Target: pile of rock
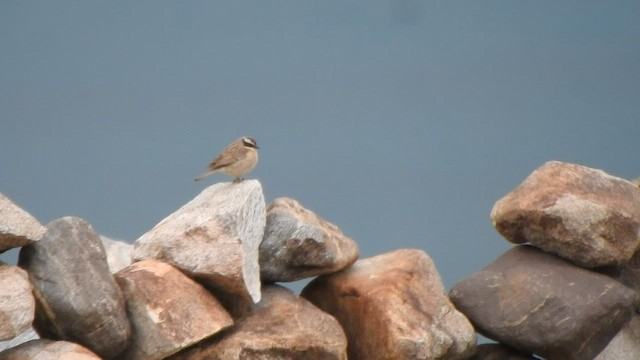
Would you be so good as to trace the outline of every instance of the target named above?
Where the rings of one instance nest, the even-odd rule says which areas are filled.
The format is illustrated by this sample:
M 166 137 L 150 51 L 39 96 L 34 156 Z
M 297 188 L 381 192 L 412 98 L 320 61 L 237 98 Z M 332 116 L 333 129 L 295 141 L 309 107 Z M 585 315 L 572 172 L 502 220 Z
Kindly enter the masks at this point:
M 498 232 L 516 245 L 493 263 L 457 283 L 447 296 L 433 262 L 424 251 L 404 249 L 358 261 L 358 245 L 333 225 L 289 198 L 278 198 L 267 206 L 258 180 L 213 185 L 166 218 L 131 245 L 98 236 L 86 221 L 67 216 L 44 226 L 0 193 L 0 251 L 22 246 L 18 266 L 0 264 L 0 338 L 0 359 L 170 359 L 174 360 L 227 359 L 436 359 L 517 360 L 528 359 L 601 360 L 640 359 L 640 296 L 640 189 L 632 183 L 596 170 L 572 164 L 549 162 L 530 175 L 519 187 L 496 203 L 490 216 Z M 316 276 L 298 295 L 274 283 L 292 281 Z M 500 343 L 476 346 L 476 331 Z
M 516 244 L 530 243 L 512 248 L 487 267 L 457 283 L 450 292 L 450 299 L 471 321 L 480 333 L 520 352 L 496 345 L 480 346 L 475 359 L 534 359 L 533 354 L 549 359 L 575 360 L 594 359 L 603 360 L 640 359 L 640 320 L 637 315 L 640 285 L 640 255 L 637 251 L 640 244 L 640 189 L 631 182 L 606 174 L 602 171 L 568 163 L 548 162 L 534 172 L 518 187 L 495 204 L 491 216 L 494 226 L 508 240 Z
M 64 217 L 44 226 L 5 197 L 0 197 L 0 250 L 21 246 L 18 266 L 0 265 L 0 340 L 11 340 L 1 345 L 0 359 L 343 359 L 467 359 L 474 354 L 476 335 L 471 323 L 453 306 L 443 288 L 439 275 L 427 254 L 418 250 L 401 250 L 358 261 L 358 245 L 336 227 L 291 199 L 278 198 L 266 206 L 260 182 L 251 180 L 235 184 L 225 183 L 213 185 L 159 223 L 131 245 L 99 237 L 87 222 L 73 217 Z M 317 276 L 299 296 L 276 284 Z

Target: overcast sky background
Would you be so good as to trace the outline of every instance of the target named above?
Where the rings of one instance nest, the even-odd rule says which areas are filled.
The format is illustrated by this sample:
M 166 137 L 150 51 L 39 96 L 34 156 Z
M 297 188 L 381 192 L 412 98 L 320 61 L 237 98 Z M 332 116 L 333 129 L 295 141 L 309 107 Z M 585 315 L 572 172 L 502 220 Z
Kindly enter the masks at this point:
M 338 226 L 360 245 L 362 258 L 401 248 L 419 248 L 431 255 L 447 287 L 493 261 L 510 246 L 493 228 L 488 217 L 494 202 L 518 185 L 529 173 L 550 159 L 597 167 L 617 176 L 632 178 L 640 174 L 640 2 L 628 1 L 356 1 L 27 1 L 0 1 L 0 191 L 44 223 L 69 214 L 88 220 L 99 233 L 131 242 L 210 185 L 228 179 L 218 174 L 196 184 L 193 179 L 224 146 L 241 135 L 253 135 L 261 148 L 260 163 L 249 177 L 261 180 L 267 201 L 282 196 L 291 197 Z M 0 257 L 14 262 L 16 250 Z

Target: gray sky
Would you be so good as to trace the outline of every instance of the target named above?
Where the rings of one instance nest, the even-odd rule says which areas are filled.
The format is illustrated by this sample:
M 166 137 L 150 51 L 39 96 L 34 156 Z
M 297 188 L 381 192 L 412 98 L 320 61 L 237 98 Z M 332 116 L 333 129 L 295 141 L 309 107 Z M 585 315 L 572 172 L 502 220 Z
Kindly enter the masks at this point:
M 262 182 L 267 200 L 289 195 L 339 227 L 360 245 L 362 258 L 400 248 L 419 248 L 431 255 L 447 287 L 491 262 L 510 246 L 493 228 L 488 217 L 493 203 L 520 183 L 530 172 L 550 159 L 584 164 L 623 177 L 640 176 L 640 3 L 631 1 L 371 1 L 133 1 L 0 1 L 0 191 L 44 223 L 69 214 L 86 219 L 103 235 L 133 241 L 210 184 L 228 179 L 218 174 L 200 183 L 192 182 L 217 152 L 238 136 L 253 135 L 262 149 L 260 163 L 250 176 Z M 17 252 L 11 251 L 0 258 L 10 262 Z

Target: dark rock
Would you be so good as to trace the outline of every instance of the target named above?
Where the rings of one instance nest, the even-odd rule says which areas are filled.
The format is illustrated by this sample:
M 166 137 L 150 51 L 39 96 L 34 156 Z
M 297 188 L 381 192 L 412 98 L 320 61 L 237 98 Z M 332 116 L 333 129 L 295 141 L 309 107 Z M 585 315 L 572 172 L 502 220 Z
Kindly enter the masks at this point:
M 206 285 L 219 291 L 237 296 L 236 301 L 255 302 L 260 301 L 260 273 L 258 259 L 258 249 L 263 237 L 266 218 L 265 203 L 260 183 L 256 180 L 248 180 L 237 183 L 219 183 L 209 187 L 200 193 L 197 197 L 163 220 L 134 243 L 134 260 L 155 259 L 169 263 Z
M 450 296 L 456 307 L 470 319 L 478 331 L 488 337 L 527 353 L 537 354 L 549 359 L 576 360 L 593 359 L 630 319 L 638 303 L 637 295 L 630 289 L 606 276 L 577 267 L 566 261 L 529 246 L 519 246 L 508 251 L 487 267 L 457 283 L 450 292 Z
M 39 241 L 20 250 L 19 265 L 28 272 L 36 300 L 36 312 L 34 327 L 44 338 L 67 340 L 79 343 L 105 358 L 114 358 L 125 348 L 130 332 L 123 296 L 108 268 L 105 252 L 99 237 L 88 223 L 78 218 L 64 217 L 48 224 L 46 235 Z
M 97 355 L 80 345 L 65 341 L 56 341 L 45 339 L 38 339 L 29 341 L 10 349 L 4 351 L 0 353 L 0 360 L 102 360 Z
M 393 252 L 358 261 L 352 266 L 340 272 L 318 277 L 304 288 L 302 295 L 321 309 L 334 316 L 341 324 L 348 338 L 349 360 L 397 359 L 468 359 L 473 353 L 476 342 L 475 332 L 468 320 L 454 308 L 444 292 L 440 277 L 432 261 L 424 252 L 417 250 L 399 250 Z
M 115 274 L 116 279 L 125 294 L 128 314 L 132 325 L 132 336 L 128 347 L 119 358 L 137 360 L 148 360 L 163 359 L 232 325 L 233 320 L 216 299 L 199 284 L 189 278 L 171 265 L 154 260 L 144 260 L 128 267 Z
M 357 244 L 351 239 L 343 235 L 338 227 L 322 219 L 312 212 L 302 207 L 297 201 L 287 198 L 278 198 L 267 206 L 267 220 L 264 238 L 260 247 L 260 262 L 261 278 L 267 282 L 293 281 L 309 277 L 335 272 L 353 264 L 358 258 L 359 252 Z
M 322 360 L 346 360 L 346 338 L 339 324 L 334 318 L 318 309 L 306 300 L 279 286 L 267 285 L 262 290 L 263 297 L 260 303 L 253 306 L 251 314 L 239 320 L 236 325 L 222 336 L 206 340 L 170 358 L 172 360 L 224 360 L 253 359 Z
M 35 301 L 31 291 L 31 286 L 27 272 L 16 266 L 11 266 L 0 262 L 0 340 L 9 340 L 21 334 L 29 328 L 34 318 L 35 305 Z
M 33 243 L 39 240 L 44 234 L 46 230 L 36 219 L 1 193 L 0 194 L 0 253 L 12 248 L 19 247 Z
M 535 360 L 538 359 L 532 356 L 524 354 L 508 347 L 500 344 L 483 344 L 476 347 L 476 354 L 469 360 Z
M 630 259 L 640 244 L 640 189 L 629 181 L 612 176 L 602 171 L 578 165 L 553 161 L 545 164 L 530 175 L 520 186 L 497 202 L 492 210 L 491 218 L 496 229 L 508 240 L 517 244 L 528 242 L 535 246 L 569 260 L 581 266 L 590 268 L 625 263 Z

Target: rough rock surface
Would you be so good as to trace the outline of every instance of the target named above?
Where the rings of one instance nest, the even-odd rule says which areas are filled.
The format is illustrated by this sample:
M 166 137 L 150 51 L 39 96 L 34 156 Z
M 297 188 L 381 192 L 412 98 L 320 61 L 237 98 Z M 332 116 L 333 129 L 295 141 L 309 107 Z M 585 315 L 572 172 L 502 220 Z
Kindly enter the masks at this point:
M 5 264 L 0 261 L 0 340 L 9 340 L 19 335 L 29 329 L 34 318 L 35 302 L 31 290 L 31 286 L 27 273 L 18 267 Z
M 46 338 L 67 340 L 79 343 L 105 358 L 113 358 L 125 348 L 130 332 L 123 296 L 108 268 L 105 252 L 99 237 L 88 223 L 80 219 L 72 217 L 64 217 L 48 224 L 46 233 L 40 241 L 22 248 L 19 257 L 19 265 L 28 272 L 36 301 L 36 313 L 34 325 L 39 334 Z
M 591 359 L 599 353 L 631 317 L 637 304 L 637 296 L 635 292 L 610 278 L 575 266 L 568 262 L 530 246 L 519 246 L 509 250 L 491 264 L 480 271 L 462 280 L 451 289 L 450 296 L 456 307 L 470 319 L 478 331 L 486 336 L 527 353 L 537 354 L 549 359 L 575 360 Z
M 260 262 L 261 278 L 267 282 L 293 281 L 309 277 L 335 272 L 353 264 L 359 256 L 359 250 L 357 244 L 351 239 L 345 236 L 338 227 L 322 219 L 312 212 L 302 207 L 297 201 L 287 198 L 277 198 L 267 208 L 267 218 L 264 238 L 260 247 Z
M 613 360 L 636 359 L 640 359 L 640 315 L 634 315 L 631 320 L 610 342 L 607 346 L 594 360 Z
M 316 278 L 304 288 L 302 295 L 321 309 L 336 317 L 345 331 L 349 345 L 349 360 L 400 359 L 466 359 L 472 355 L 476 342 L 474 329 L 465 317 L 455 309 L 445 294 L 440 278 L 431 259 L 424 252 L 417 250 L 399 250 L 393 252 L 358 261 L 351 267 L 340 272 Z
M 260 273 L 258 259 L 258 249 L 263 237 L 266 218 L 265 203 L 260 183 L 256 180 L 247 180 L 237 183 L 219 183 L 207 188 L 191 201 L 163 220 L 134 243 L 134 260 L 155 259 L 170 263 L 210 287 L 256 302 L 260 300 Z
M 496 229 L 508 240 L 517 244 L 528 242 L 548 252 L 553 253 L 584 267 L 596 267 L 620 264 L 629 260 L 640 244 L 640 189 L 629 181 L 612 176 L 602 171 L 578 165 L 551 161 L 538 168 L 519 186 L 496 203 L 490 216 Z
M 108 266 L 111 272 L 115 273 L 131 264 L 133 249 L 133 245 L 122 241 L 116 240 L 100 235 L 100 238 L 103 244 L 106 253 Z
M 23 246 L 37 241 L 43 236 L 46 230 L 36 219 L 1 193 L 0 194 L 0 253 L 12 248 Z
M 16 347 L 7 350 L 0 353 L 0 360 L 101 360 L 101 358 L 89 350 L 82 346 L 77 344 L 65 341 L 56 341 L 45 339 L 38 339 L 26 342 Z
M 263 300 L 252 307 L 253 314 L 239 320 L 236 325 L 221 337 L 207 340 L 174 356 L 170 360 L 196 360 L 277 359 L 300 360 L 347 360 L 346 350 L 347 344 L 345 335 L 339 324 L 334 318 L 318 309 L 309 302 L 286 289 L 273 285 L 266 285 L 263 289 Z
M 515 350 L 500 344 L 482 344 L 477 346 L 475 355 L 469 359 L 472 360 L 536 360 L 536 358 L 532 356 L 524 354 Z
M 125 294 L 128 314 L 132 325 L 132 334 L 128 348 L 118 357 L 122 359 L 147 360 L 163 359 L 232 325 L 233 321 L 230 316 L 213 296 L 200 285 L 169 264 L 154 260 L 144 260 L 127 267 L 114 275 Z

